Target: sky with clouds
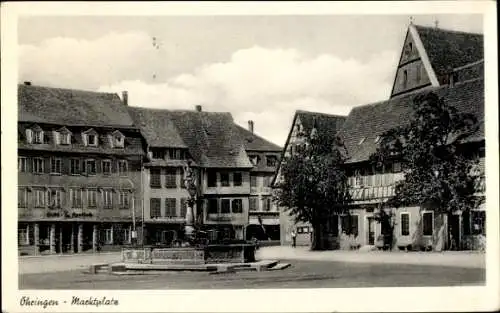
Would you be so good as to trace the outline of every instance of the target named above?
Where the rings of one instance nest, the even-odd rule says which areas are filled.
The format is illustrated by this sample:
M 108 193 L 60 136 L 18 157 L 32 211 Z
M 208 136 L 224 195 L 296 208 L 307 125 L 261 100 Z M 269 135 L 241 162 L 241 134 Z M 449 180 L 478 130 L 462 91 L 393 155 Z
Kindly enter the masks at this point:
M 248 120 L 254 120 L 256 133 L 279 145 L 284 145 L 294 112 L 298 109 L 336 114 L 347 114 L 353 106 L 386 99 L 389 95 L 396 66 L 410 17 L 401 15 L 373 16 L 192 16 L 136 17 L 132 16 L 98 17 L 21 17 L 18 26 L 19 60 L 19 82 L 30 81 L 36 85 L 113 92 L 128 91 L 130 106 L 172 109 L 192 109 L 200 103 L 205 111 L 230 111 L 236 123 L 246 127 Z M 431 26 L 438 19 L 439 27 L 482 33 L 482 18 L 477 15 L 413 15 L 414 23 Z

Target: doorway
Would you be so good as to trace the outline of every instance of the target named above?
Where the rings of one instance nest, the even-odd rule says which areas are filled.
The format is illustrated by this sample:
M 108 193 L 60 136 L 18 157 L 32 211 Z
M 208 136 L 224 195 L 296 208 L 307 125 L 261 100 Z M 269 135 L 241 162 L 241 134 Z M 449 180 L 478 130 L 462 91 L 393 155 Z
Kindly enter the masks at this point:
M 367 217 L 368 225 L 368 245 L 374 245 L 375 243 L 375 222 L 374 217 Z
M 449 227 L 449 250 L 459 250 L 460 244 L 460 215 L 451 215 L 450 214 L 448 223 Z

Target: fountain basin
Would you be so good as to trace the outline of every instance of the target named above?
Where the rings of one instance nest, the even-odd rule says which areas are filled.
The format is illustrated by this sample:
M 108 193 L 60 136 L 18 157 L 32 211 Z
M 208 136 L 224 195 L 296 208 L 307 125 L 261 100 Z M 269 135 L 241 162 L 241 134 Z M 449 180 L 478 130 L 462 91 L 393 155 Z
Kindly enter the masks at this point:
M 192 265 L 203 264 L 226 263 L 246 263 L 255 261 L 255 252 L 256 248 L 255 244 L 239 243 L 233 244 L 211 244 L 200 247 L 194 247 L 170 248 L 150 246 L 140 247 L 126 247 L 122 249 L 122 263 L 167 264 L 173 264 Z

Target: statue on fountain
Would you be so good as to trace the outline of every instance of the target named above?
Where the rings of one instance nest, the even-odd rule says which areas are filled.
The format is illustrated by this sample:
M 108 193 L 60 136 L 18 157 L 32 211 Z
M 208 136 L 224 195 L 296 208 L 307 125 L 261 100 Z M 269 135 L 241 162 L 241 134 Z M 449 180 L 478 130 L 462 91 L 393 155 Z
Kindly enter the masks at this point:
M 186 204 L 187 206 L 186 210 L 185 223 L 185 228 L 184 226 L 186 240 L 191 246 L 195 240 L 195 225 L 194 210 L 194 206 L 196 202 L 197 190 L 196 179 L 195 174 L 191 165 L 192 161 L 188 159 L 187 164 L 183 166 L 184 172 L 184 184 L 188 192 L 189 196 Z

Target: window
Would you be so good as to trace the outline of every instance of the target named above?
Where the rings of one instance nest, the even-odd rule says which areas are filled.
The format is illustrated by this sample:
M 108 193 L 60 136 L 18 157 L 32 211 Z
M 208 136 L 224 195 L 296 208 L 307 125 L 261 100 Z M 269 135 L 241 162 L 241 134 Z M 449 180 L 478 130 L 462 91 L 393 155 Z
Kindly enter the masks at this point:
M 87 192 L 87 203 L 88 207 L 96 207 L 97 205 L 97 190 L 95 189 L 88 189 Z
M 60 208 L 62 205 L 62 190 L 56 189 L 51 189 L 48 194 L 49 197 L 48 202 L 49 206 L 53 208 Z
M 249 156 L 251 163 L 255 166 L 257 166 L 260 162 L 260 156 L 256 155 L 251 155 L 253 156 Z
M 410 215 L 409 213 L 401 213 L 401 235 L 403 236 L 407 236 L 409 235 Z
M 125 160 L 118 160 L 118 171 L 120 176 L 127 176 L 128 168 L 128 162 Z
M 486 233 L 485 225 L 486 217 L 485 211 L 471 211 L 470 214 L 471 218 L 472 232 L 473 235 L 485 235 Z
M 60 144 L 65 145 L 70 145 L 71 143 L 71 134 L 68 132 L 60 132 L 59 135 L 60 140 Z
M 71 189 L 70 190 L 70 203 L 72 208 L 81 208 L 83 207 L 82 200 L 82 195 L 83 191 L 81 189 L 73 188 Z
M 165 216 L 168 217 L 175 217 L 177 216 L 176 203 L 176 198 L 166 198 L 165 201 Z
M 433 212 L 425 212 L 422 214 L 423 234 L 425 236 L 432 236 L 433 234 L 433 229 L 434 225 L 433 220 Z
M 187 213 L 187 198 L 181 198 L 180 201 L 180 215 L 181 217 L 185 217 Z
M 92 159 L 88 159 L 87 161 L 86 159 L 86 171 L 87 175 L 96 175 L 96 161 Z
M 161 170 L 159 169 L 155 169 L 151 168 L 150 171 L 150 187 L 155 188 L 161 188 Z
M 266 211 L 267 212 L 271 210 L 271 198 L 269 197 L 263 197 L 263 211 Z
M 220 213 L 230 213 L 230 199 L 221 199 L 221 204 Z
M 241 186 L 242 184 L 242 173 L 238 172 L 234 172 L 236 173 L 233 173 L 233 180 L 234 186 Z
M 35 189 L 34 192 L 34 207 L 39 208 L 41 208 L 45 207 L 46 199 L 46 191 L 42 189 Z
M 103 197 L 103 207 L 106 209 L 112 209 L 113 207 L 113 191 L 110 189 L 105 189 L 102 191 Z
M 104 240 L 106 244 L 112 244 L 113 242 L 113 230 L 112 228 L 110 229 L 105 229 L 104 232 L 105 236 Z
M 110 175 L 111 173 L 111 160 L 103 160 L 102 163 L 102 171 L 104 175 Z
M 78 159 L 71 159 L 70 162 L 70 174 L 73 175 L 77 175 L 81 174 L 80 164 L 80 160 Z
M 27 202 L 28 196 L 27 189 L 25 188 L 18 188 L 18 207 L 21 208 L 27 208 Z
M 152 218 L 156 218 L 161 217 L 161 199 L 159 198 L 151 198 L 150 201 L 150 217 Z
M 258 209 L 258 199 L 259 201 L 258 197 L 249 197 L 249 211 L 257 211 Z
M 251 175 L 250 179 L 250 183 L 251 187 L 257 187 L 257 177 L 259 176 L 255 175 Z
M 241 213 L 243 212 L 243 208 L 242 199 L 233 199 L 232 202 L 231 207 L 232 205 L 232 213 Z
M 221 186 L 226 187 L 230 185 L 229 182 L 229 173 L 227 172 L 222 172 L 220 173 L 221 181 Z
M 87 145 L 92 146 L 97 146 L 97 135 L 95 134 L 88 134 L 86 135 L 87 137 Z
M 417 64 L 416 69 L 416 81 L 419 82 L 421 81 L 421 76 L 422 66 L 419 64 Z
M 177 169 L 173 168 L 167 168 L 166 173 L 166 188 L 177 188 Z
M 168 149 L 168 154 L 170 159 L 174 160 L 178 160 L 182 159 L 181 156 L 181 150 L 179 149 Z
M 44 139 L 44 134 L 42 130 L 34 130 L 33 133 L 33 143 L 38 144 L 42 144 Z
M 51 158 L 51 174 L 61 174 L 62 160 L 59 158 Z
M 409 71 L 405 70 L 403 72 L 403 79 L 402 84 L 405 89 L 407 87 L 408 79 L 408 72 Z
M 163 149 L 151 149 L 152 154 L 152 158 L 155 159 L 164 159 L 165 155 L 165 153 Z
M 276 156 L 272 156 L 268 155 L 267 157 L 266 155 L 267 166 L 270 167 L 275 167 L 277 164 L 277 158 Z
M 271 176 L 264 176 L 263 179 L 263 187 L 270 187 L 272 178 Z
M 129 201 L 130 194 L 128 191 L 124 190 L 123 190 L 119 192 L 119 208 L 122 209 L 129 209 Z
M 19 172 L 28 172 L 28 159 L 25 157 L 19 157 L 18 160 L 18 168 Z
M 116 132 L 113 137 L 113 146 L 119 148 L 123 148 L 124 146 L 124 141 L 125 137 L 121 134 L 122 133 Z
M 44 172 L 44 162 L 43 158 L 34 158 L 33 161 L 33 172 L 37 174 L 40 174 Z
M 214 214 L 218 213 L 218 203 L 217 199 L 208 199 L 207 202 L 207 210 L 208 214 Z
M 342 227 L 342 231 L 347 235 L 354 235 L 356 238 L 358 235 L 358 216 L 356 215 L 345 215 L 347 216 L 342 216 L 341 221 Z
M 207 183 L 208 187 L 216 187 L 217 185 L 217 175 L 215 171 L 213 170 L 207 170 Z

